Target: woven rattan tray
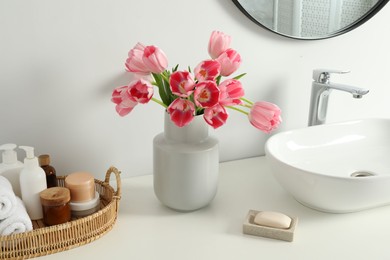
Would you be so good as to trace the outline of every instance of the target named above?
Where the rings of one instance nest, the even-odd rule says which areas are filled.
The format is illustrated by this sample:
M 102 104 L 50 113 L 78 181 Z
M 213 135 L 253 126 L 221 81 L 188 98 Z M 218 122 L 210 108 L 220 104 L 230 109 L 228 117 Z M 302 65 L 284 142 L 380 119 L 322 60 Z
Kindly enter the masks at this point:
M 45 226 L 42 221 L 33 221 L 34 230 L 28 232 L 6 236 L 0 236 L 0 259 L 24 259 L 46 255 L 64 251 L 73 248 L 89 243 L 99 238 L 112 229 L 115 223 L 117 218 L 121 193 L 121 187 L 120 172 L 115 167 L 111 167 L 106 171 L 105 182 L 95 179 L 95 184 L 96 190 L 100 195 L 100 210 L 91 215 L 82 218 L 72 219 L 72 221 L 62 224 L 49 227 Z M 117 186 L 116 191 L 109 185 L 111 173 L 115 173 Z M 58 186 L 64 187 L 65 175 L 57 177 Z

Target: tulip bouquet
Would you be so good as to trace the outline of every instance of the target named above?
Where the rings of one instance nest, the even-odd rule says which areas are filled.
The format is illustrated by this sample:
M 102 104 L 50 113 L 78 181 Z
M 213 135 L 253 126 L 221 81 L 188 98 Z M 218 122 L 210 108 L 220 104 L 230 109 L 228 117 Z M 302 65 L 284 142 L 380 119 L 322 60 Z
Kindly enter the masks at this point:
M 111 101 L 116 104 L 116 111 L 121 117 L 129 114 L 137 104 L 145 104 L 151 100 L 163 106 L 169 114 L 172 121 L 179 127 L 187 126 L 197 115 L 203 115 L 204 120 L 215 129 L 225 124 L 228 114 L 226 108 L 235 110 L 246 115 L 252 125 L 264 132 L 268 133 L 277 128 L 281 121 L 281 110 L 273 103 L 262 101 L 254 103 L 244 97 L 244 90 L 239 80 L 245 73 L 231 78 L 227 78 L 238 69 L 241 63 L 241 57 L 238 52 L 230 47 L 231 37 L 221 32 L 215 31 L 211 35 L 208 46 L 208 51 L 211 58 L 201 62 L 192 70 L 179 70 L 178 65 L 171 70 L 167 70 L 168 64 L 167 57 L 161 49 L 153 45 L 148 46 L 138 43 L 129 51 L 125 66 L 127 71 L 137 74 L 137 78 L 128 85 L 114 88 Z M 155 85 L 158 89 L 160 99 L 153 97 Z

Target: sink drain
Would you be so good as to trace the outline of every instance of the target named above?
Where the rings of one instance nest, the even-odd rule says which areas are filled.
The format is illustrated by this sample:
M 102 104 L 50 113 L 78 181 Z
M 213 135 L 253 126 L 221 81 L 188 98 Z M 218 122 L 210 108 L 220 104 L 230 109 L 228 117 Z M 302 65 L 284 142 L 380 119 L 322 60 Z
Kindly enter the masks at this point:
M 358 177 L 356 178 L 365 177 L 369 177 L 374 176 L 376 175 L 370 172 L 360 171 L 358 171 L 353 173 L 352 172 L 351 177 Z

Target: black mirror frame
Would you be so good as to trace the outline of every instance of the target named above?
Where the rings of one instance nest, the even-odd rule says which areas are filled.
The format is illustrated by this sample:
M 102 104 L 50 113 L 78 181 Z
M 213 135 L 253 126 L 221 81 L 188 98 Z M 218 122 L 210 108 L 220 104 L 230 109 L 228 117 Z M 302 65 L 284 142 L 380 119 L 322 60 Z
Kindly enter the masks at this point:
M 232 0 L 234 4 L 238 7 L 241 12 L 245 14 L 248 18 L 256 24 L 265 29 L 274 33 L 288 38 L 300 40 L 317 40 L 326 39 L 338 36 L 348 32 L 358 27 L 363 24 L 371 18 L 383 8 L 390 0 L 381 0 L 376 3 L 373 8 L 359 19 L 357 20 L 353 23 L 349 25 L 349 26 L 339 30 L 326 36 L 320 37 L 322 36 L 316 37 L 297 37 L 290 35 L 283 34 L 273 30 L 265 26 L 249 14 L 239 2 L 239 0 Z

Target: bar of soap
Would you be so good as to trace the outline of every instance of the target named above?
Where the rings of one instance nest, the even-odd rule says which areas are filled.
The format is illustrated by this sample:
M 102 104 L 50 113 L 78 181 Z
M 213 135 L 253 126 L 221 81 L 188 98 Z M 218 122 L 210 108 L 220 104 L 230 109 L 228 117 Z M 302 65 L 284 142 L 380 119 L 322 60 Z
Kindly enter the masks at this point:
M 282 229 L 288 229 L 291 225 L 292 219 L 286 215 L 283 214 L 278 212 L 266 211 L 261 211 L 256 214 L 254 219 L 253 222 L 258 225 L 263 226 Z
M 281 213 L 275 212 L 265 211 L 249 210 L 249 211 L 243 224 L 243 233 L 245 234 L 286 241 L 292 242 L 294 238 L 295 229 L 297 226 L 298 218 L 293 216 L 287 216 Z M 274 220 L 278 220 L 280 217 L 280 221 L 276 221 L 276 225 Z M 257 216 L 257 223 L 255 223 L 255 219 Z

